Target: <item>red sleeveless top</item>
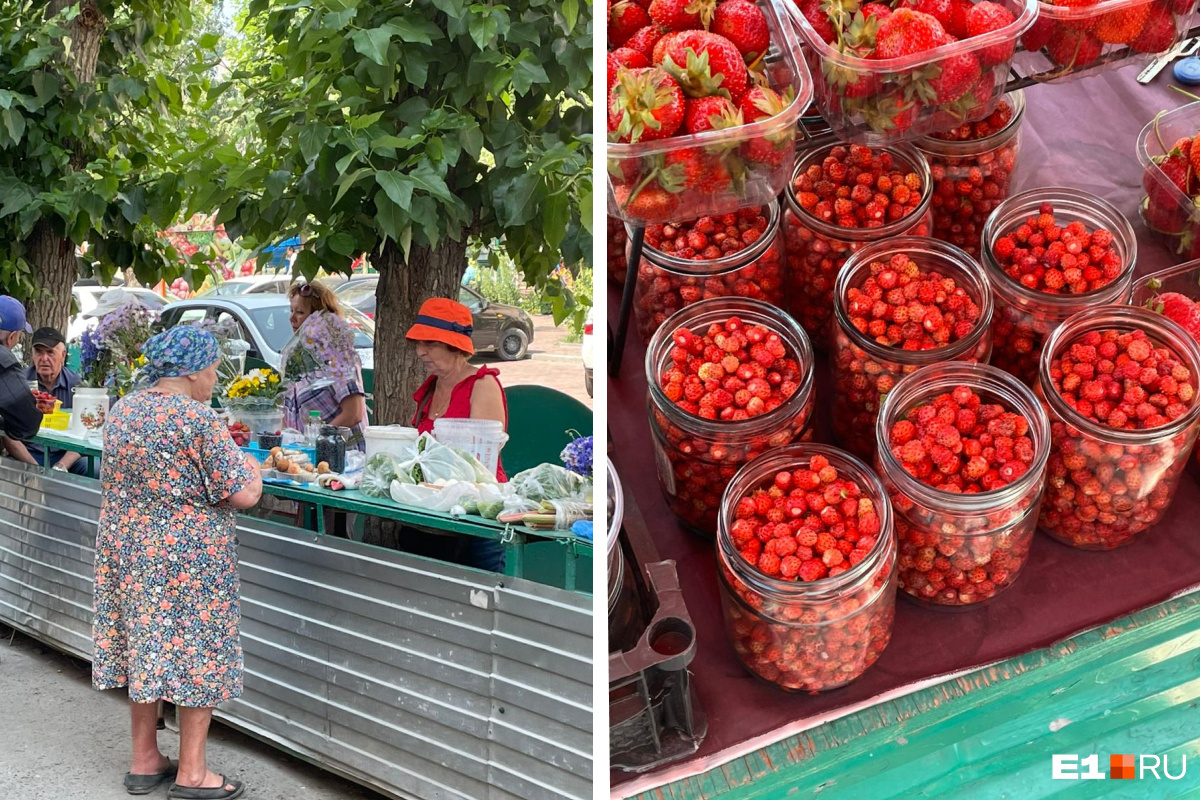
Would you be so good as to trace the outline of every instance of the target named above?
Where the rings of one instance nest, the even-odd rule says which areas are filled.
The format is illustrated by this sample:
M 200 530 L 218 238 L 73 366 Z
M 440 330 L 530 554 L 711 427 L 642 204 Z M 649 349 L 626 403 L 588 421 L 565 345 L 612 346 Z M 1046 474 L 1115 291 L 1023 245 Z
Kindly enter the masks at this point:
M 446 412 L 439 418 L 469 419 L 471 415 L 471 397 L 476 382 L 485 377 L 492 376 L 498 381 L 499 371 L 482 365 L 477 372 L 456 384 L 452 390 L 450 402 Z M 418 389 L 413 396 L 418 405 L 411 424 L 421 433 L 432 433 L 435 421 L 429 417 L 429 410 L 437 380 L 437 376 L 430 376 Z M 496 477 L 499 482 L 505 482 L 507 478 L 504 472 L 501 459 L 498 463 Z M 508 421 L 506 397 L 501 386 L 503 403 L 505 410 L 505 429 Z

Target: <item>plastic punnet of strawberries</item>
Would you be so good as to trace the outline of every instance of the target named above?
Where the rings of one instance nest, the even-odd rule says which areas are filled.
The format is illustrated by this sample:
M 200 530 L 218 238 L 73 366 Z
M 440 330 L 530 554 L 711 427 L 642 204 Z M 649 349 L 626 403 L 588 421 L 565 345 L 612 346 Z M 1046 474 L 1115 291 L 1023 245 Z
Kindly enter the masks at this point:
M 738 468 L 769 449 L 811 436 L 809 425 L 814 405 L 812 352 L 805 335 L 793 322 L 788 332 L 782 319 L 775 330 L 766 325 L 772 314 L 783 318 L 782 312 L 755 301 L 716 299 L 697 304 L 684 312 L 689 318 L 675 319 L 658 331 L 648 348 L 647 367 L 655 383 L 651 392 L 650 419 L 655 444 L 660 484 L 670 510 L 695 533 L 710 537 L 715 533 L 722 495 Z
M 889 505 L 878 481 L 860 462 L 826 446 L 796 445 L 751 463 L 742 471 L 726 496 L 718 542 L 721 593 L 727 632 L 736 654 L 752 674 L 787 690 L 815 693 L 836 688 L 856 679 L 875 662 L 889 642 L 894 616 L 896 558 Z
M 1196 437 L 1200 411 L 1196 403 L 1198 350 L 1185 331 L 1142 308 L 1109 306 L 1079 313 L 1051 337 L 1038 384 L 1050 416 L 1052 443 L 1040 527 L 1059 541 L 1084 549 L 1111 549 L 1125 544 L 1160 520 L 1170 504 Z
M 990 324 L 991 303 L 982 274 L 972 275 L 979 268 L 958 250 L 962 262 L 956 265 L 947 258 L 939 268 L 923 267 L 902 248 L 927 246 L 935 255 L 940 247 L 953 252 L 953 247 L 933 240 L 903 237 L 859 251 L 838 280 L 834 301 L 836 326 L 832 361 L 837 401 L 833 405 L 833 428 L 839 442 L 849 451 L 868 459 L 876 452 L 875 424 L 882 402 L 903 376 L 936 361 L 987 361 L 990 350 Z M 873 257 L 875 252 L 887 252 L 894 241 L 896 250 L 885 259 Z
M 910 147 L 874 150 L 858 144 L 837 145 L 805 154 L 798 162 L 786 198 L 789 206 L 785 221 L 786 258 L 788 263 L 789 309 L 821 349 L 828 343 L 834 281 L 850 255 L 865 244 L 903 233 L 921 236 L 929 235 L 930 219 L 928 209 L 930 190 L 928 168 L 922 156 Z
M 1200 256 L 1200 181 L 1200 132 L 1193 137 L 1180 137 L 1168 149 L 1158 133 L 1156 117 L 1154 130 L 1164 154 L 1152 157 L 1143 174 L 1143 187 L 1147 194 L 1140 209 L 1143 220 L 1151 230 L 1169 237 L 1178 237 L 1176 251 L 1187 260 Z
M 824 79 L 817 81 L 816 94 L 828 119 L 846 135 L 861 127 L 889 140 L 947 128 L 990 113 L 1003 86 L 1018 34 L 1028 22 L 1021 3 L 959 0 L 903 0 L 893 5 L 855 0 L 798 0 L 798 6 L 808 25 L 806 36 L 819 38 L 824 44 L 807 48 L 811 73 Z M 940 55 L 932 51 L 951 45 Z
M 54 412 L 57 399 L 54 395 L 40 390 L 33 390 L 32 392 L 37 409 L 44 415 Z
M 682 308 L 702 300 L 719 297 L 742 297 L 778 305 L 782 303 L 784 280 L 782 244 L 779 232 L 779 211 L 777 205 L 741 209 L 735 213 L 704 217 L 686 222 L 653 224 L 646 228 L 642 262 L 639 266 L 634 302 L 637 327 L 644 341 L 669 317 Z
M 998 369 L 982 366 L 949 364 L 926 367 L 903 379 L 880 417 L 877 434 L 881 440 L 876 462 L 892 502 L 899 545 L 899 588 L 914 598 L 938 606 L 966 606 L 985 602 L 1013 583 L 1025 563 L 1037 523 L 1049 445 L 1049 422 L 1031 390 Z
M 1167 292 L 1156 292 L 1146 303 L 1147 308 L 1168 318 L 1184 329 L 1193 340 L 1200 344 L 1200 304 L 1192 297 L 1179 292 L 1169 291 Z M 1152 275 L 1147 284 L 1149 290 L 1154 291 L 1162 286 Z M 1195 280 L 1193 276 L 1187 275 L 1187 270 L 1177 267 L 1172 270 Z M 1200 449 L 1196 449 L 1195 457 L 1200 463 Z M 1200 292 L 1200 287 L 1196 291 Z
M 646 154 L 621 153 L 619 147 L 610 148 L 609 177 L 621 215 L 636 222 L 659 222 L 677 218 L 680 212 L 695 214 L 722 213 L 752 201 L 765 202 L 776 194 L 794 158 L 795 118 L 776 126 L 757 125 L 742 135 L 708 137 L 691 146 L 691 136 L 742 128 L 781 115 L 795 100 L 792 86 L 773 86 L 765 58 L 771 46 L 771 26 L 763 9 L 750 0 L 620 0 L 609 7 L 607 99 L 608 141 L 618 145 L 663 142 Z
M 1128 47 L 1132 55 L 1162 53 L 1175 43 L 1196 6 L 1196 0 L 1146 0 L 1130 3 L 1111 0 L 1054 0 L 1039 3 L 1040 13 L 1036 22 L 1021 38 L 1023 49 L 1030 52 L 1042 51 L 1054 69 L 1054 78 L 1082 72 L 1092 67 L 1107 53 Z M 1123 63 L 1126 58 L 1105 62 L 1110 66 Z

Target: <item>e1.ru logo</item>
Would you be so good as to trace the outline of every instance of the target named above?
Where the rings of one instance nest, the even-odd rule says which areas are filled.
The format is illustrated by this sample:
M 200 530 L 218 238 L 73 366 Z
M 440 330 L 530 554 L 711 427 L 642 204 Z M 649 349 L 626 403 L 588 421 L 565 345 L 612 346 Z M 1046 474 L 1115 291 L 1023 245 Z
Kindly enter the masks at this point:
M 1169 770 L 1169 756 L 1160 756 L 1152 754 L 1145 754 L 1137 756 L 1130 754 L 1115 754 L 1109 756 L 1109 772 L 1107 776 L 1099 770 L 1099 756 L 1094 754 L 1080 759 L 1077 755 L 1065 754 L 1053 754 L 1052 759 L 1052 778 L 1056 780 L 1071 780 L 1134 779 L 1147 779 L 1147 775 L 1153 775 L 1154 779 L 1180 780 L 1186 775 L 1186 756 L 1182 754 L 1179 775 L 1172 775 Z M 1159 775 L 1160 767 L 1164 775 Z

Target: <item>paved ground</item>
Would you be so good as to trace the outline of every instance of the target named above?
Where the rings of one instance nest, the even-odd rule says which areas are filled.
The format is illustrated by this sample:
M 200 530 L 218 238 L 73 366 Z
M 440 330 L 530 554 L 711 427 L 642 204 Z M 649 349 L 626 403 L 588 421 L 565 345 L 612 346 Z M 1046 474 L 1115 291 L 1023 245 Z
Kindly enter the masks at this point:
M 4 800 L 128 800 L 121 781 L 129 766 L 129 725 L 126 701 L 120 691 L 98 692 L 90 688 L 90 665 L 42 647 L 35 641 L 17 633 L 10 647 L 11 630 L 0 625 L 0 697 L 4 697 L 0 742 L 0 797 Z M 247 790 L 243 797 L 255 800 L 384 800 L 383 796 L 341 779 L 214 722 L 208 745 L 209 764 L 214 770 L 246 782 Z M 169 729 L 159 733 L 160 746 L 172 759 L 178 755 L 178 735 Z M 167 789 L 160 787 L 150 798 L 165 798 Z
M 561 341 L 567 335 L 567 325 L 554 328 L 552 316 L 533 316 L 535 325 L 534 338 L 529 350 L 530 357 L 518 362 L 504 362 L 491 353 L 482 354 L 475 359 L 473 363 L 485 363 L 500 370 L 500 381 L 505 385 L 530 384 L 540 384 L 566 393 L 593 408 L 592 398 L 588 396 L 585 387 L 580 343 L 568 343 Z

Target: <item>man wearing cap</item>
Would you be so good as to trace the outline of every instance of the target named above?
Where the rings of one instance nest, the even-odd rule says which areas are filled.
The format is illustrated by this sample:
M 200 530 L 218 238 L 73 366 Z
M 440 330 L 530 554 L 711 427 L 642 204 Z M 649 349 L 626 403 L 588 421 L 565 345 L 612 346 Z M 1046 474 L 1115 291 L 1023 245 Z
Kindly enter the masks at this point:
M 19 341 L 22 333 L 33 332 L 27 321 L 24 306 L 14 298 L 0 295 L 0 439 L 7 445 L 11 442 L 21 452 L 13 452 L 14 457 L 27 463 L 37 463 L 18 440 L 33 437 L 41 426 L 42 414 L 37 408 L 35 399 L 30 391 L 19 360 L 12 351 Z
M 41 391 L 49 393 L 61 401 L 63 409 L 70 409 L 72 405 L 73 389 L 81 380 L 79 375 L 65 366 L 67 351 L 65 338 L 56 328 L 45 327 L 37 330 L 32 337 L 33 365 L 28 368 L 25 375 L 27 381 L 37 380 Z M 24 461 L 19 450 L 24 449 L 40 464 L 44 466 L 48 457 L 53 469 L 83 475 L 87 475 L 87 466 L 79 453 L 52 449 L 47 452 L 40 444 L 9 442 L 5 444 L 13 456 Z

